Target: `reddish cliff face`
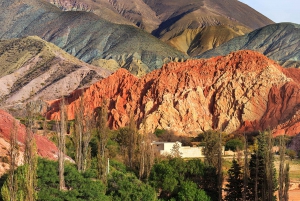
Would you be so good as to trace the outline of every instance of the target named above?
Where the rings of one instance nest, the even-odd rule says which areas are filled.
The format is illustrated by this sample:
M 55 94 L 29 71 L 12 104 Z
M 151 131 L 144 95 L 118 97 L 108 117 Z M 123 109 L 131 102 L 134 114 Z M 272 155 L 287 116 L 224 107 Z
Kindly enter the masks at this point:
M 134 114 L 134 118 L 138 121 L 141 128 L 146 127 L 152 131 L 156 128 L 171 129 L 181 134 L 192 135 L 208 129 L 219 129 L 227 132 L 256 130 L 269 128 L 292 135 L 300 131 L 300 117 L 299 113 L 300 103 L 299 85 L 300 69 L 284 69 L 276 63 L 259 53 L 251 51 L 238 51 L 223 57 L 217 57 L 205 60 L 191 60 L 179 63 L 169 63 L 158 70 L 154 71 L 139 79 L 132 75 L 128 71 L 121 69 L 109 77 L 94 84 L 84 91 L 84 100 L 86 111 L 99 107 L 104 99 L 108 100 L 109 114 L 109 125 L 113 128 L 123 127 L 128 123 L 130 114 Z M 78 99 L 80 92 L 76 90 L 68 99 L 68 118 L 73 120 L 75 107 L 79 103 Z M 54 119 L 59 115 L 58 110 L 59 99 L 50 103 L 51 108 L 47 114 L 48 118 Z
M 0 158 L 3 158 L 1 159 L 7 158 L 10 145 L 9 143 L 10 141 L 10 137 L 13 126 L 15 120 L 16 121 L 17 133 L 17 140 L 20 147 L 20 153 L 18 159 L 18 163 L 19 165 L 23 163 L 24 142 L 26 133 L 26 129 L 24 125 L 20 124 L 20 122 L 19 121 L 14 119 L 11 115 L 1 110 L 0 111 Z M 39 156 L 51 159 L 56 159 L 57 157 L 58 150 L 55 144 L 50 141 L 46 137 L 38 135 L 34 135 L 37 147 L 38 154 Z M 5 160 L 1 160 L 0 163 L 0 175 L 1 175 L 8 169 L 8 165 Z

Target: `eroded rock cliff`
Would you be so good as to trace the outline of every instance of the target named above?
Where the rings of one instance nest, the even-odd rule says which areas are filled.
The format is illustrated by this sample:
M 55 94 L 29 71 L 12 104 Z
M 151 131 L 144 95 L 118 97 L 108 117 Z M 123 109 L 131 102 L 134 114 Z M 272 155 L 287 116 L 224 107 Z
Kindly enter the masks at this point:
M 300 71 L 296 69 L 284 69 L 275 62 L 259 53 L 251 51 L 238 51 L 225 56 L 221 56 L 209 59 L 190 60 L 185 62 L 166 64 L 162 69 L 156 70 L 139 79 L 123 69 L 85 89 L 83 94 L 86 110 L 93 110 L 101 105 L 104 99 L 108 100 L 109 116 L 109 125 L 114 129 L 125 126 L 129 121 L 131 113 L 141 128 L 146 128 L 152 131 L 157 128 L 172 129 L 178 133 L 192 136 L 202 131 L 210 129 L 222 130 L 228 132 L 256 130 L 269 128 L 292 135 L 298 132 L 300 123 L 299 108 L 300 99 L 299 84 Z M 73 119 L 80 92 L 76 91 L 68 97 L 68 113 L 69 119 Z M 48 118 L 53 119 L 58 115 L 59 100 L 50 103 L 51 107 L 47 114 Z

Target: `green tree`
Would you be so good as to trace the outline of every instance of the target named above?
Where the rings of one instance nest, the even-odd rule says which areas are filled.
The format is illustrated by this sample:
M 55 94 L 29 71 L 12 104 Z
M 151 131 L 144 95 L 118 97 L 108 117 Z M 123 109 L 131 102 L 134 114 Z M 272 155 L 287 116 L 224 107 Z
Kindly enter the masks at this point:
M 76 149 L 75 160 L 77 165 L 78 171 L 82 172 L 86 171 L 88 167 L 88 163 L 90 159 L 90 147 L 89 145 L 91 140 L 92 134 L 92 126 L 94 126 L 93 118 L 91 113 L 89 112 L 85 112 L 84 103 L 84 97 L 82 94 L 79 98 L 79 101 L 77 106 L 76 104 L 75 114 L 74 131 L 75 129 L 74 136 L 74 140 Z
M 106 101 L 104 101 L 101 106 L 96 109 L 96 116 L 95 120 L 96 124 L 96 128 L 97 148 L 97 161 L 98 173 L 98 177 L 102 182 L 106 183 L 107 179 L 108 169 L 108 157 L 109 153 L 108 152 L 107 145 L 109 138 L 109 130 L 107 124 L 107 108 Z
M 204 188 L 208 187 L 207 185 L 210 181 L 215 180 L 214 187 L 216 187 L 217 181 L 217 176 L 214 170 L 214 177 L 205 178 L 209 173 L 208 168 L 210 171 L 211 167 L 207 168 L 204 163 L 197 159 L 185 161 L 181 158 L 169 158 L 171 159 L 161 161 L 156 163 L 153 167 L 150 174 L 149 181 L 150 185 L 154 187 L 159 195 L 159 199 L 167 200 L 174 199 L 180 199 L 182 200 L 184 196 L 189 196 L 194 198 L 190 200 L 202 200 L 199 198 L 208 198 L 204 192 Z M 188 189 L 189 185 L 192 189 Z
M 34 119 L 35 121 L 34 107 L 33 103 L 30 102 L 26 104 L 26 116 L 24 122 L 26 129 L 24 143 L 24 164 L 15 174 L 15 170 L 11 170 L 10 176 L 9 176 L 1 190 L 2 195 L 4 200 L 35 201 L 37 198 L 36 187 L 37 189 L 37 152 L 34 135 Z M 17 136 L 16 123 L 14 123 L 13 129 L 11 135 L 11 142 L 12 144 L 10 152 L 11 156 L 11 168 L 16 168 L 16 164 L 17 150 Z
M 39 159 L 37 176 L 38 174 L 38 200 L 43 201 L 65 201 L 63 200 L 72 201 L 80 201 L 84 200 L 103 201 L 110 200 L 108 196 L 105 195 L 105 187 L 102 182 L 96 179 L 96 174 L 89 174 L 87 170 L 85 173 L 80 173 L 74 165 L 66 163 L 65 168 L 65 185 L 68 190 L 66 191 L 60 191 L 58 187 L 59 187 L 59 179 L 57 167 L 57 162 L 44 159 Z
M 203 141 L 205 145 L 205 146 L 203 149 L 203 153 L 205 156 L 205 161 L 209 166 L 218 167 L 218 163 L 219 159 L 218 157 L 219 151 L 219 141 L 221 140 L 219 134 L 219 132 L 211 130 L 210 130 L 203 133 L 204 137 Z
M 112 200 L 119 201 L 125 201 L 140 200 L 151 201 L 156 200 L 156 194 L 154 189 L 150 186 L 146 184 L 141 181 L 133 174 L 129 172 L 128 173 L 124 173 L 117 171 L 116 171 L 109 175 L 108 183 L 108 187 L 107 194 L 111 196 Z
M 271 201 L 276 200 L 274 193 L 277 189 L 276 170 L 274 166 L 274 160 L 272 150 L 272 143 L 271 136 L 269 131 L 263 131 L 258 135 L 256 144 L 253 155 L 252 153 L 249 165 L 249 173 L 248 194 L 248 200 L 261 201 Z
M 239 139 L 230 139 L 230 140 L 226 142 L 225 146 L 225 150 L 229 150 L 233 151 L 242 150 L 244 145 L 243 142 Z
M 31 102 L 26 105 L 26 120 L 25 122 L 26 130 L 24 154 L 24 175 L 23 179 L 24 179 L 21 184 L 23 184 L 21 188 L 23 188 L 25 193 L 24 194 L 24 200 L 28 201 L 32 201 L 36 200 L 37 196 L 36 192 L 37 182 L 37 152 L 35 140 L 34 135 L 34 106 Z
M 228 171 L 228 177 L 226 186 L 225 190 L 227 193 L 225 197 L 225 200 L 228 201 L 241 201 L 243 200 L 242 196 L 243 182 L 243 177 L 240 166 L 235 159 L 233 159 L 231 168 Z
M 185 181 L 183 182 L 182 182 L 179 188 L 177 198 L 176 200 L 181 201 L 209 201 L 211 200 L 209 196 L 206 194 L 204 190 L 198 188 L 196 184 L 194 182 L 190 181 Z
M 222 185 L 223 181 L 222 162 L 222 133 L 220 132 L 209 130 L 211 131 L 208 131 L 204 132 L 204 140 L 205 146 L 203 149 L 203 153 L 205 156 L 205 160 L 206 164 L 215 168 L 218 176 L 217 188 L 218 188 L 217 192 L 218 196 L 218 200 L 222 200 Z
M 9 157 L 10 155 L 8 178 L 6 183 L 7 187 L 6 185 L 3 189 L 2 195 L 5 199 L 6 200 L 14 201 L 17 200 L 18 184 L 17 176 L 16 173 L 17 163 L 17 159 L 19 154 L 19 150 L 17 140 L 18 126 L 15 120 L 13 123 L 13 125 L 10 134 L 10 140 Z
M 288 197 L 289 181 L 289 164 L 285 162 L 286 144 L 286 137 L 284 136 L 279 136 L 279 148 L 280 148 L 279 152 L 280 156 L 279 175 L 278 182 L 279 180 L 278 196 L 279 200 L 282 201 L 288 201 Z
M 120 152 L 122 153 L 124 162 L 127 167 L 132 170 L 136 172 L 139 172 L 140 162 L 140 152 L 142 147 L 140 146 L 143 140 L 137 129 L 137 127 L 136 123 L 132 117 L 130 119 L 129 125 L 126 127 L 119 129 L 116 140 L 119 143 L 120 147 Z

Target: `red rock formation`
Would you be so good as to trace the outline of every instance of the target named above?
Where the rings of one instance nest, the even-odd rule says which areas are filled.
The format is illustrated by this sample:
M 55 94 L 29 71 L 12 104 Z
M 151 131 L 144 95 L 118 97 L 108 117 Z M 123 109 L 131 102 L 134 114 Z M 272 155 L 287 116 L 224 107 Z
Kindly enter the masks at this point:
M 1 110 L 0 111 L 0 155 L 2 158 L 7 156 L 10 145 L 9 144 L 10 140 L 11 130 L 13 127 L 13 123 L 15 119 L 9 114 Z M 46 138 L 46 137 L 38 135 L 34 135 L 37 147 L 38 154 L 39 156 L 51 159 L 56 159 L 57 157 L 58 150 L 55 144 Z M 22 164 L 23 158 L 22 160 L 22 156 L 24 151 L 24 142 L 26 133 L 26 129 L 24 125 L 23 125 L 17 120 L 16 119 L 17 125 L 17 140 L 20 147 L 20 155 L 18 158 L 18 164 Z M 8 164 L 3 163 L 1 164 L 0 165 L 0 175 L 8 168 Z M 2 162 L 4 161 L 0 161 L 0 163 Z
M 294 134 L 300 131 L 298 109 L 300 100 L 299 87 L 300 69 L 284 69 L 276 63 L 259 53 L 251 51 L 238 51 L 225 56 L 208 59 L 191 60 L 179 63 L 169 63 L 158 70 L 154 71 L 139 79 L 132 75 L 128 71 L 121 69 L 109 77 L 94 84 L 83 92 L 86 111 L 99 107 L 104 98 L 109 101 L 109 123 L 112 128 L 124 127 L 128 122 L 131 113 L 142 127 L 144 126 L 141 122 L 144 117 L 148 129 L 153 130 L 157 128 L 171 129 L 181 134 L 192 135 L 208 129 L 219 129 L 227 132 L 242 131 L 247 131 L 270 128 L 281 129 L 288 134 Z M 77 100 L 80 93 L 76 91 L 68 99 L 68 113 L 69 119 L 73 119 L 75 106 L 79 101 Z M 53 119 L 58 116 L 58 101 L 50 102 L 51 108 L 47 114 L 48 118 Z

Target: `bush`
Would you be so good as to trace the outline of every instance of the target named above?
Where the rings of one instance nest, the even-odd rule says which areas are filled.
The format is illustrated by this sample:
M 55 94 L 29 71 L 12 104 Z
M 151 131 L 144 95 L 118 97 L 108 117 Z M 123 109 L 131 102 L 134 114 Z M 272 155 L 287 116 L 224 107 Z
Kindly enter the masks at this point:
M 108 189 L 107 194 L 111 196 L 113 201 L 125 201 L 138 200 L 142 200 L 147 201 L 156 200 L 156 194 L 154 189 L 150 186 L 137 179 L 137 177 L 132 173 L 123 173 L 118 171 L 114 171 L 109 177 L 108 182 Z
M 230 150 L 233 151 L 242 150 L 244 145 L 243 146 L 243 142 L 239 139 L 233 139 L 229 140 L 228 143 L 227 141 L 225 145 L 225 149 L 226 151 Z
M 44 159 L 39 159 L 37 176 L 38 174 L 38 189 L 39 187 L 38 196 L 38 200 L 42 200 L 46 201 L 50 200 L 68 200 L 72 201 L 79 200 L 109 200 L 109 197 L 105 195 L 105 186 L 99 181 L 95 179 L 90 179 L 96 175 L 93 171 L 87 171 L 86 173 L 82 174 L 79 173 L 73 164 L 66 164 L 65 169 L 65 183 L 68 190 L 63 192 L 58 190 L 59 183 L 58 172 L 58 166 L 57 162 L 51 161 Z

